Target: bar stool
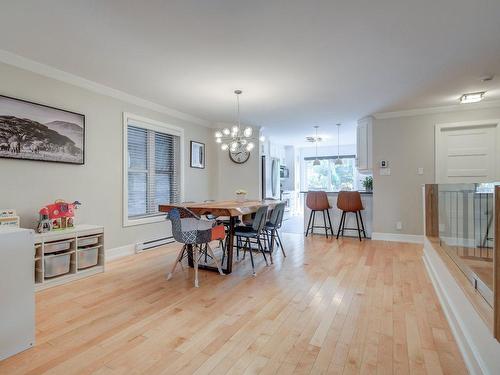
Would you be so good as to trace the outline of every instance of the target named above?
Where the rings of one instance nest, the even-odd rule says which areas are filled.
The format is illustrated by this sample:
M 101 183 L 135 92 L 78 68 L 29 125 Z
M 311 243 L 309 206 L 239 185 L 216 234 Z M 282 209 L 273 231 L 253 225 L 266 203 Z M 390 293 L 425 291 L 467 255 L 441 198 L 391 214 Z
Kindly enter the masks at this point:
M 306 198 L 306 205 L 311 211 L 306 232 L 305 236 L 307 237 L 310 229 L 312 235 L 314 228 L 324 228 L 326 237 L 327 239 L 329 230 L 333 237 L 334 234 L 329 213 L 330 206 L 326 192 L 322 191 L 308 191 Z M 322 211 L 323 214 L 324 226 L 315 226 L 315 215 L 317 211 Z M 327 216 L 328 218 L 328 224 L 327 221 Z
M 357 191 L 339 191 L 337 201 L 337 206 L 342 212 L 336 239 L 338 239 L 341 231 L 344 237 L 344 230 L 357 230 L 359 239 L 361 242 L 361 233 L 363 233 L 364 238 L 367 238 L 365 229 L 361 214 L 361 212 L 364 208 L 361 199 L 361 194 Z M 346 213 L 355 213 L 356 217 L 357 228 L 346 228 L 345 225 L 346 217 Z M 359 220 L 357 219 L 359 214 Z M 360 221 L 361 223 L 361 229 L 360 226 Z

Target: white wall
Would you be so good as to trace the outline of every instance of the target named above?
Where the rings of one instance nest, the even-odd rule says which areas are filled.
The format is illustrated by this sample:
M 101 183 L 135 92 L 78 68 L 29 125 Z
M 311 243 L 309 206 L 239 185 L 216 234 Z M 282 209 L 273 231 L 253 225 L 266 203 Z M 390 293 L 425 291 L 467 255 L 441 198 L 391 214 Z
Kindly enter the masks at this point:
M 260 145 L 256 144 L 255 148 L 251 151 L 249 160 L 243 164 L 234 163 L 229 157 L 229 151 L 222 151 L 218 145 L 214 147 L 214 155 L 217 165 L 216 192 L 212 199 L 223 200 L 235 199 L 235 191 L 241 189 L 248 191 L 247 199 L 260 199 L 261 183 Z M 211 137 L 210 141 L 214 146 L 215 142 L 213 135 L 215 128 L 210 131 Z M 218 128 L 230 127 L 233 124 L 218 124 Z M 259 132 L 259 128 L 253 128 L 253 134 L 258 137 Z M 246 127 L 244 124 L 242 127 Z
M 500 118 L 500 108 L 469 110 L 384 119 L 375 119 L 373 129 L 374 197 L 374 232 L 423 235 L 422 216 L 422 201 L 421 188 L 422 184 L 434 183 L 435 179 L 435 124 Z M 388 160 L 391 172 L 391 176 L 380 176 L 378 165 L 380 160 Z M 402 221 L 402 231 L 396 230 L 396 221 Z M 416 171 L 420 167 L 424 168 L 424 175 L 418 175 Z
M 76 222 L 105 225 L 107 249 L 134 243 L 146 239 L 161 237 L 170 234 L 170 226 L 165 222 L 123 228 L 122 223 L 122 112 L 129 112 L 185 128 L 185 200 L 200 200 L 212 198 L 214 193 L 217 164 L 216 152 L 211 129 L 89 91 L 54 79 L 48 78 L 4 64 L 0 64 L 0 94 L 19 98 L 84 114 L 86 118 L 86 162 L 84 166 L 9 159 L 0 159 L 0 208 L 15 208 L 21 217 L 21 226 L 31 228 L 35 227 L 39 208 L 57 199 L 78 200 L 83 203 L 76 215 Z M 200 141 L 206 143 L 207 169 L 193 169 L 189 167 L 189 140 Z

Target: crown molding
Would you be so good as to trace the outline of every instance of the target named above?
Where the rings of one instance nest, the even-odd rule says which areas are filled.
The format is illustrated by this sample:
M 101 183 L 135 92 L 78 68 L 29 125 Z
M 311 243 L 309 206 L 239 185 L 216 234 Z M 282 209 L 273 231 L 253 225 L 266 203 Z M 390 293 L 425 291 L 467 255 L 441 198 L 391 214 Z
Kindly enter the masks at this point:
M 210 122 L 189 114 L 175 110 L 153 102 L 127 93 L 98 83 L 70 73 L 58 69 L 15 54 L 4 50 L 0 50 L 0 62 L 38 74 L 50 78 L 82 88 L 86 89 L 93 92 L 117 99 L 121 101 L 136 105 L 189 122 L 206 127 L 211 127 Z
M 390 112 L 384 112 L 372 114 L 375 119 L 386 119 L 402 117 L 407 117 L 430 114 L 434 114 L 458 111 L 466 111 L 471 110 L 491 108 L 500 107 L 500 100 L 492 100 L 490 101 L 483 101 L 478 103 L 464 104 L 457 104 L 446 106 L 433 107 L 414 109 Z

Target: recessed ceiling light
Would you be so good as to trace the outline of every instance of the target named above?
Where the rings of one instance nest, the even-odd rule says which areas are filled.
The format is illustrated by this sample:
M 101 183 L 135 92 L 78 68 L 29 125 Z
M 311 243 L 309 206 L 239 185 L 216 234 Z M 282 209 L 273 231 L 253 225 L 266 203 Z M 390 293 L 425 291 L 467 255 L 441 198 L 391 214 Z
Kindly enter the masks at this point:
M 480 101 L 483 99 L 485 92 L 478 92 L 474 93 L 469 93 L 465 94 L 460 97 L 460 103 L 464 104 L 475 103 Z

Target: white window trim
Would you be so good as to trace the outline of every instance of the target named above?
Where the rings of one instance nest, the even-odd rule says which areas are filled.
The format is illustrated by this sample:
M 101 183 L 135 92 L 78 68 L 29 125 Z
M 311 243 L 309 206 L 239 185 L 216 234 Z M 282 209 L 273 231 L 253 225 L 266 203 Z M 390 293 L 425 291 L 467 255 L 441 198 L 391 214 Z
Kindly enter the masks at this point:
M 185 174 L 184 155 L 184 129 L 179 127 L 130 113 L 124 111 L 123 116 L 123 142 L 122 146 L 123 152 L 123 158 L 122 163 L 123 167 L 122 172 L 122 190 L 123 198 L 122 202 L 123 220 L 123 226 L 126 227 L 165 221 L 165 215 L 152 216 L 134 219 L 130 219 L 128 216 L 128 134 L 128 125 L 129 121 L 136 121 L 138 126 L 143 128 L 161 132 L 166 132 L 173 135 L 179 136 L 180 140 L 180 161 L 179 159 L 181 177 L 180 178 L 180 198 L 182 202 L 184 199 L 184 178 Z

